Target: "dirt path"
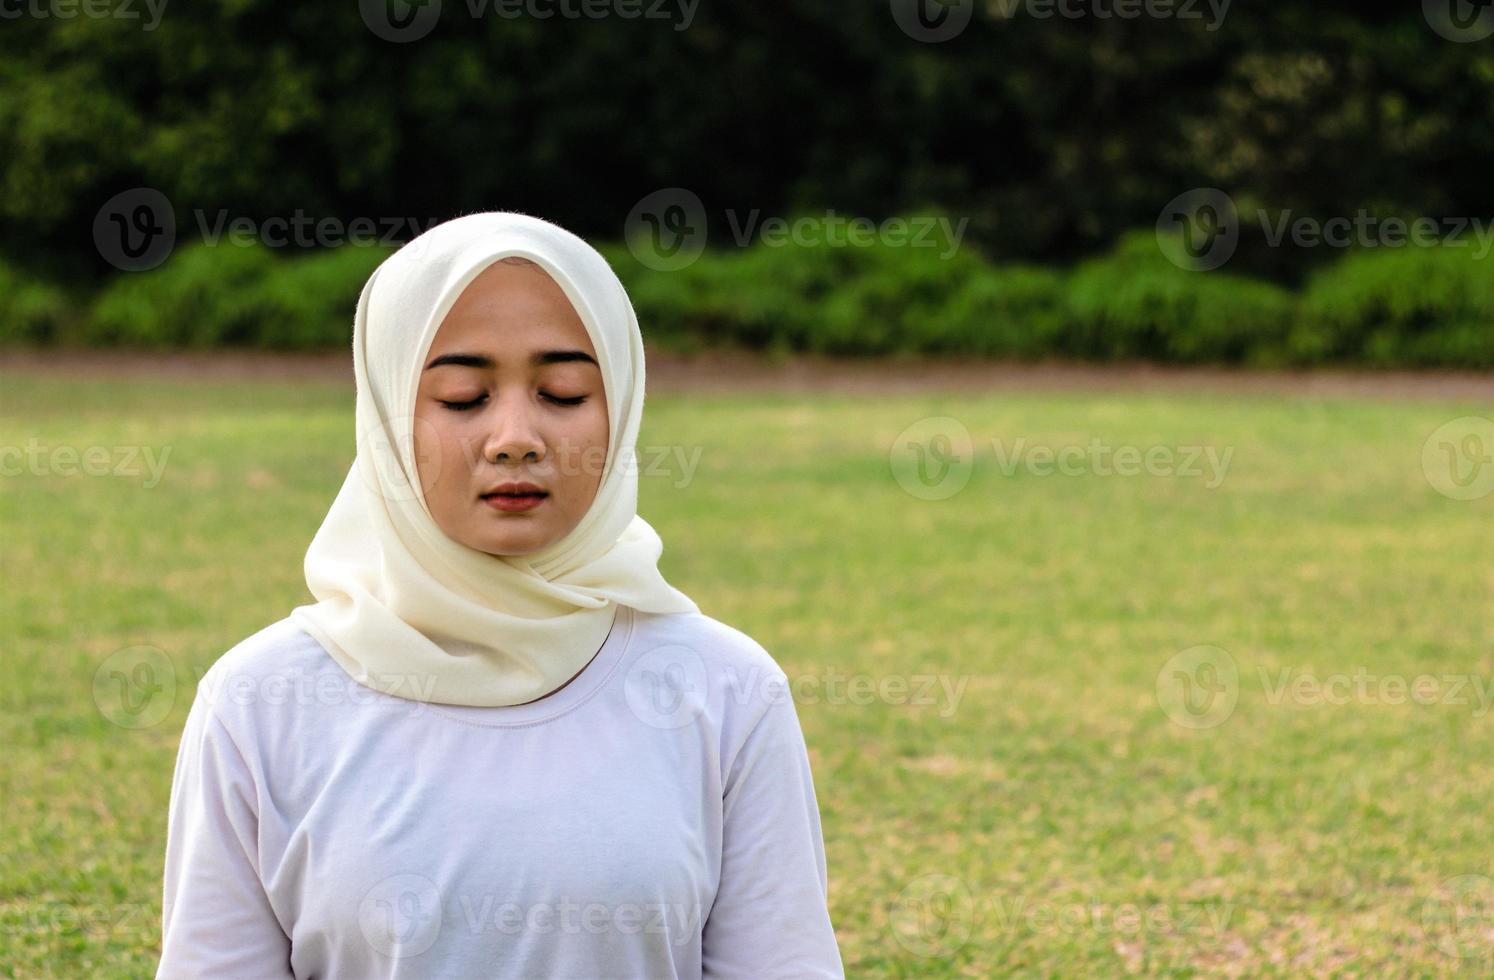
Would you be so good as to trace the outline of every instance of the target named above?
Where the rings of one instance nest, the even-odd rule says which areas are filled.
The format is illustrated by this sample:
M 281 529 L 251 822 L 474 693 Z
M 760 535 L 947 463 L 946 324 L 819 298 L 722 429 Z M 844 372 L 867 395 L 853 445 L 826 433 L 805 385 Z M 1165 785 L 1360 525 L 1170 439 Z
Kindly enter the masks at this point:
M 1494 402 L 1494 373 L 1331 370 L 1292 372 L 1145 365 L 1021 364 L 959 360 L 868 360 L 799 356 L 781 362 L 751 353 L 715 353 L 690 357 L 654 351 L 648 354 L 648 380 L 650 392 L 715 391 L 846 392 L 868 394 L 901 394 L 937 391 L 951 392 L 1030 391 L 1202 392 L 1321 397 L 1353 397 L 1420 400 L 1466 400 Z M 116 351 L 0 351 L 0 372 L 74 378 L 169 378 L 177 380 L 353 381 L 348 353 L 282 354 L 249 351 L 148 353 Z

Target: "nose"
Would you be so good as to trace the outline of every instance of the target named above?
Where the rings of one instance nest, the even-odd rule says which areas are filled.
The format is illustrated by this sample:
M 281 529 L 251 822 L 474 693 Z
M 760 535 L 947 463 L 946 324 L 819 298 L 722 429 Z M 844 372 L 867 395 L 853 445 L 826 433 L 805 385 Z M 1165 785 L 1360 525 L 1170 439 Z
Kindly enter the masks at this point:
M 515 396 L 499 403 L 496 407 L 496 420 L 493 428 L 488 435 L 484 448 L 484 459 L 494 463 L 512 462 L 516 460 L 539 461 L 545 457 L 545 443 L 535 424 L 534 409 L 521 391 L 515 391 Z

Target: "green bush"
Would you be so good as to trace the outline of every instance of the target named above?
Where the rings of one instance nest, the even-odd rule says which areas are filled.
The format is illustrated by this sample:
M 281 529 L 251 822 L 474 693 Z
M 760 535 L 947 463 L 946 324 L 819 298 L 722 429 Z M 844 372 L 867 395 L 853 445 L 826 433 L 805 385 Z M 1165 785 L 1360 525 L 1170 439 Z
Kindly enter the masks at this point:
M 177 249 L 160 267 L 142 272 L 121 274 L 96 298 L 83 340 L 93 343 L 160 348 L 167 347 L 207 348 L 261 343 L 258 315 L 265 281 L 277 271 L 275 258 L 268 248 L 258 244 L 243 246 L 225 242 L 211 247 L 198 241 Z
M 992 263 L 971 248 L 768 244 L 706 252 L 678 271 L 662 272 L 644 266 L 623 242 L 597 246 L 623 280 L 649 342 L 674 350 L 732 347 L 845 355 L 923 354 L 1012 358 L 1137 359 L 1181 363 L 1359 363 L 1383 366 L 1494 367 L 1494 261 L 1458 244 L 1355 252 L 1311 277 L 1302 294 L 1226 272 L 1186 269 L 1163 254 L 1176 244 L 1145 230 L 1125 235 L 1110 252 L 1068 270 Z M 282 256 L 261 245 L 198 245 L 183 246 L 159 269 L 118 274 L 81 316 L 72 312 L 62 289 L 29 281 L 17 270 L 0 262 L 0 343 L 64 342 L 159 347 L 251 346 L 286 349 L 346 347 L 358 293 L 389 248 L 351 245 L 310 255 Z
M 1013 265 L 975 270 L 960 283 L 943 306 L 932 313 L 927 326 L 926 352 L 950 355 L 965 353 L 981 356 L 1032 359 L 1052 356 L 1060 350 L 1064 327 L 1064 278 L 1058 271 L 1032 266 Z
M 1184 269 L 1165 257 L 1153 231 L 1139 231 L 1126 235 L 1109 255 L 1079 265 L 1068 280 L 1065 308 L 1068 329 L 1057 352 L 1089 359 L 1141 358 L 1174 362 L 1261 362 L 1275 359 L 1291 328 L 1294 307 L 1292 293 L 1279 287 L 1226 273 Z
M 279 349 L 330 348 L 349 344 L 357 297 L 369 275 L 390 251 L 387 247 L 350 245 L 305 256 L 280 257 L 262 244 L 238 245 L 225 243 L 213 247 L 198 242 L 182 247 L 157 269 L 120 275 L 97 297 L 81 340 L 91 343 L 151 347 L 191 347 L 250 346 Z
M 4 261 L 0 259 L 0 346 L 37 344 L 50 340 L 63 330 L 75 315 L 62 290 L 50 284 L 29 280 Z
M 857 272 L 857 249 L 772 246 L 759 242 L 749 247 L 727 251 L 708 251 L 682 269 L 664 272 L 648 269 L 623 246 L 609 246 L 604 251 L 625 284 L 647 336 L 673 346 L 703 347 L 724 344 L 778 350 L 812 350 L 823 303 L 837 286 Z
M 973 256 L 959 255 L 946 259 L 930 253 L 910 253 L 898 260 L 879 263 L 835 292 L 825 305 L 819 349 L 829 353 L 905 353 L 1032 358 L 1052 353 L 1054 341 L 1062 330 L 1062 277 L 1056 272 L 1033 267 L 991 267 Z M 858 334 L 867 337 L 867 343 L 858 343 Z
M 1293 358 L 1305 363 L 1353 360 L 1379 365 L 1494 367 L 1494 258 L 1479 255 L 1479 245 L 1472 241 L 1431 246 L 1357 251 L 1312 276 L 1305 291 L 1288 345 Z
M 357 299 L 370 274 L 393 250 L 382 245 L 350 245 L 280 261 L 259 283 L 253 296 L 256 346 L 283 349 L 305 349 L 350 346 Z

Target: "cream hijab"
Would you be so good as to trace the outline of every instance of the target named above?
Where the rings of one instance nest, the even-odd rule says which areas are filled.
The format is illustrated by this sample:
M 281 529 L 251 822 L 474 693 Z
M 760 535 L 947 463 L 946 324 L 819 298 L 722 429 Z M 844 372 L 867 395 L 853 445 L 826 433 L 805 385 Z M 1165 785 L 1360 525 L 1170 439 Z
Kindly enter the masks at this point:
M 352 340 L 356 387 L 356 459 L 305 557 L 305 577 L 316 603 L 295 608 L 290 615 L 361 685 L 416 701 L 475 706 L 513 705 L 536 699 L 561 687 L 591 660 L 609 634 L 619 603 L 646 612 L 696 612 L 696 603 L 666 582 L 657 567 L 663 541 L 637 513 L 636 443 L 645 397 L 644 351 L 637 317 L 619 279 L 602 256 L 579 237 L 549 222 L 517 212 L 468 214 L 432 227 L 385 260 L 368 279 L 357 302 Z M 414 408 L 420 373 L 437 329 L 466 286 L 494 261 L 518 255 L 538 263 L 560 286 L 584 323 L 599 358 L 609 416 L 608 452 L 597 496 L 576 528 L 541 552 L 521 557 L 499 557 L 472 549 L 445 536 L 425 504 L 413 452 Z

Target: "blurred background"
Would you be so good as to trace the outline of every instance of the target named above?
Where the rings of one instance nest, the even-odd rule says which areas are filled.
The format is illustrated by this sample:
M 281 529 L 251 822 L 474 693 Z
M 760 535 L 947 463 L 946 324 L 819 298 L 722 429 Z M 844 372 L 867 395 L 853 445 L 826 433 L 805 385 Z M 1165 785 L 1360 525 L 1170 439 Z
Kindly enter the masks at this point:
M 367 0 L 293 9 L 267 2 L 81 7 L 30 0 L 5 22 L 0 263 L 6 342 L 335 348 L 347 342 L 349 303 L 381 254 L 438 220 L 480 209 L 536 212 L 603 244 L 638 238 L 679 274 L 665 277 L 625 252 L 618 256 L 656 346 L 715 344 L 852 354 L 919 352 L 990 356 L 1467 366 L 1494 366 L 1489 160 L 1494 157 L 1494 11 L 1474 2 L 1256 3 L 1221 0 L 1018 0 L 730 5 L 691 0 L 427 0 L 413 7 Z M 866 244 L 826 247 L 855 221 Z M 1182 247 L 1169 262 L 1158 236 Z
M 597 245 L 629 288 L 650 352 L 640 511 L 665 539 L 664 573 L 714 616 L 756 637 L 793 676 L 824 815 L 832 913 L 850 976 L 1488 975 L 1494 971 L 1494 863 L 1488 853 L 1494 659 L 1494 5 L 1485 0 L 1370 3 L 1243 0 L 803 0 L 767 5 L 698 0 L 355 0 L 297 5 L 251 0 L 15 0 L 0 7 L 0 626 L 7 672 L 0 848 L 0 975 L 151 976 L 158 950 L 161 859 L 174 754 L 197 677 L 230 646 L 307 600 L 299 563 L 353 457 L 350 333 L 357 292 L 381 260 L 434 223 L 477 210 L 520 210 L 558 222 Z

